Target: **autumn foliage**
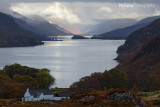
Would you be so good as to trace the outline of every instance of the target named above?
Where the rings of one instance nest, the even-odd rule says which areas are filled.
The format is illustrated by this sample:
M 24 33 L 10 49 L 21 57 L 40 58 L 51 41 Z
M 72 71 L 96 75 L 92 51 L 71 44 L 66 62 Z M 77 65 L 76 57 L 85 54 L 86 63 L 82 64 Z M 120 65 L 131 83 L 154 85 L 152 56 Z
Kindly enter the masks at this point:
M 77 82 L 73 83 L 70 87 L 72 88 L 76 88 L 91 89 L 103 89 L 118 88 L 122 88 L 127 87 L 128 83 L 128 78 L 125 72 L 124 72 L 117 70 L 113 69 L 109 71 L 105 71 L 104 73 L 94 73 L 90 75 L 92 76 L 87 76 L 82 78 Z
M 14 64 L 12 65 L 6 66 L 2 69 L 4 70 L 0 70 L 0 85 L 1 83 L 0 90 L 0 98 L 19 98 L 23 96 L 27 88 L 34 89 L 43 89 L 48 88 L 52 85 L 54 84 L 55 78 L 50 75 L 50 71 L 47 69 L 40 69 L 32 68 L 25 66 L 23 66 L 19 64 Z
M 129 87 L 132 88 L 135 84 L 139 90 L 146 91 L 150 91 L 154 88 L 152 87 L 160 87 L 160 19 L 158 19 L 156 20 L 147 26 L 136 31 L 131 34 L 127 39 L 124 45 L 120 46 L 117 52 L 119 53 L 118 60 L 120 63 L 118 67 L 116 69 L 126 72 L 129 78 Z

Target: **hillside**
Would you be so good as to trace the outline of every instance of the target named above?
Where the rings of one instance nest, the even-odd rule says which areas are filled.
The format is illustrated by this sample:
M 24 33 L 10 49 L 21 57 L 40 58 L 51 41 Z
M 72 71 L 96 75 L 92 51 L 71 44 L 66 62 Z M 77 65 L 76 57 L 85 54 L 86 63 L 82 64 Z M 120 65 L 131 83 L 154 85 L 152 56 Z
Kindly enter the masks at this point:
M 21 27 L 24 29 L 32 32 L 39 35 L 53 36 L 62 35 L 68 35 L 72 34 L 70 33 L 64 29 L 55 24 L 52 24 L 46 21 L 44 21 L 36 23 L 25 21 L 30 19 L 26 18 L 14 18 L 15 22 Z
M 160 86 L 160 75 L 159 71 L 160 61 L 159 55 L 160 57 L 160 19 L 157 19 L 146 27 L 140 29 L 131 34 L 127 39 L 124 45 L 123 45 L 119 47 L 117 53 L 118 51 L 119 55 L 117 59 L 120 63 L 117 69 L 124 71 L 127 73 L 130 79 L 130 86 L 136 85 L 137 87 L 148 90 L 154 87 L 160 87 L 159 84 Z
M 121 19 L 110 19 L 99 22 L 99 24 L 92 26 L 88 27 L 88 29 L 86 26 L 85 31 L 87 29 L 87 32 L 84 34 L 89 35 L 87 34 L 92 35 L 99 35 L 103 33 L 112 31 L 113 30 L 123 28 L 129 26 L 130 26 L 137 23 L 138 22 L 134 19 L 128 19 L 123 18 Z
M 19 25 L 15 23 L 15 22 L 12 18 L 7 15 L 3 13 L 0 13 L 0 47 L 14 47 L 29 46 L 31 46 L 40 45 L 44 43 L 42 43 L 43 37 L 37 35 L 27 31 L 19 27 Z
M 157 19 L 147 26 L 137 30 L 130 35 L 129 36 L 126 41 L 124 45 L 120 46 L 117 51 L 119 54 L 117 59 L 120 63 L 117 67 L 111 70 L 103 72 L 104 73 L 94 73 L 89 76 L 84 77 L 79 80 L 79 81 L 72 84 L 70 88 L 77 88 L 100 89 L 121 88 L 127 88 L 132 89 L 130 88 L 136 87 L 140 90 L 143 91 L 147 91 L 156 89 L 160 89 L 160 69 L 159 71 L 160 63 L 160 57 L 159 59 L 160 53 L 160 19 Z
M 114 30 L 106 33 L 104 33 L 100 35 L 96 35 L 91 39 L 126 39 L 130 34 L 138 29 L 139 29 L 146 26 L 156 19 L 160 18 L 160 16 L 155 16 L 151 17 L 148 17 L 141 20 L 137 23 L 131 26 L 119 29 Z
M 152 22 L 152 23 L 147 26 L 137 30 L 137 31 L 134 32 L 130 34 L 125 43 L 126 44 L 124 44 L 118 48 L 117 53 L 122 53 L 130 50 L 136 48 L 136 49 L 140 47 L 138 46 L 143 44 L 152 38 L 156 36 L 160 33 L 160 19 L 158 19 Z

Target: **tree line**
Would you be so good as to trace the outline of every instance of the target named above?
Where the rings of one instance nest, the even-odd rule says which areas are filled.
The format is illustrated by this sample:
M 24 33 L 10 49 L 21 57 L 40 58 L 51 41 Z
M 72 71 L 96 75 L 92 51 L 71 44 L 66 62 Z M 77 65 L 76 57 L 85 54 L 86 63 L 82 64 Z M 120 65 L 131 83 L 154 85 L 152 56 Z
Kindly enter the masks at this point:
M 32 67 L 23 66 L 19 64 L 12 64 L 14 65 L 9 65 L 5 66 L 1 71 L 0 69 L 0 82 L 1 86 L 0 91 L 0 97 L 3 98 L 15 98 L 22 97 L 25 92 L 27 88 L 34 89 L 48 89 L 52 84 L 53 86 L 55 82 L 55 78 L 50 74 L 50 70 L 49 70 L 45 68 L 41 69 L 31 68 Z
M 101 73 L 100 72 L 94 73 L 89 76 L 83 77 L 77 82 L 73 83 L 70 87 L 71 88 L 77 88 L 92 89 L 103 89 L 118 88 L 122 88 L 127 87 L 128 83 L 128 77 L 126 73 L 115 69 L 113 69 L 109 71 L 106 70 L 105 72 Z

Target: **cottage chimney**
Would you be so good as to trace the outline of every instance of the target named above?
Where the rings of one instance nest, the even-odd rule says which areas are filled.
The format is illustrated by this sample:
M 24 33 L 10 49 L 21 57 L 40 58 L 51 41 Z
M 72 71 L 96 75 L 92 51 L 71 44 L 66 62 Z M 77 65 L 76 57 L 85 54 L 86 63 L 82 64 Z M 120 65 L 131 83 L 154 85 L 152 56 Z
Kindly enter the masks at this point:
M 26 91 L 29 92 L 29 88 L 28 87 Z
M 50 90 L 53 88 L 49 87 L 49 91 Z

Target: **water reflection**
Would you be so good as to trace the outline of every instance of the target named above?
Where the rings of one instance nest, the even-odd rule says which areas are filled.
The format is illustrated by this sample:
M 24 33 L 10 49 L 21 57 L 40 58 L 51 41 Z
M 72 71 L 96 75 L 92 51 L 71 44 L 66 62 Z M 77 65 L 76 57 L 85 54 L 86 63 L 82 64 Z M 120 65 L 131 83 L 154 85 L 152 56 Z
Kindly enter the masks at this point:
M 108 70 L 116 66 L 118 63 L 114 60 L 113 59 L 117 57 L 116 50 L 118 46 L 123 44 L 125 42 L 121 40 L 74 40 L 66 39 L 68 40 L 60 41 L 55 41 L 45 42 L 45 45 L 41 46 L 32 47 L 10 48 L 0 48 L 0 68 L 2 68 L 6 65 L 12 64 L 15 63 L 19 63 L 23 65 L 39 68 L 47 68 L 51 70 L 51 74 L 56 78 L 56 85 L 52 87 L 68 87 L 74 82 L 78 80 L 83 76 L 87 76 L 94 72 L 102 72 L 106 69 Z

